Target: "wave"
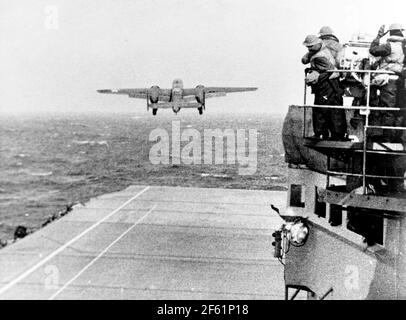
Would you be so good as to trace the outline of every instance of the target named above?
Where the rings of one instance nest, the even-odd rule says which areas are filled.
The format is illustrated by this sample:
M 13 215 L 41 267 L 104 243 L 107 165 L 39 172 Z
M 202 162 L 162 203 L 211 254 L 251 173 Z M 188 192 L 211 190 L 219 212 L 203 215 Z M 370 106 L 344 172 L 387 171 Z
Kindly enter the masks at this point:
M 89 128 L 92 126 L 83 123 L 79 123 L 77 122 L 75 123 L 70 123 L 71 126 L 79 126 Z
M 29 157 L 25 154 L 22 153 L 15 156 L 17 158 L 25 158 Z
M 279 175 L 273 175 L 269 176 L 265 176 L 264 178 L 267 180 L 279 180 L 283 179 L 283 177 Z
M 49 176 L 53 174 L 53 172 L 51 171 L 47 172 L 30 172 L 27 174 L 34 176 Z
M 86 140 L 81 140 L 83 141 L 77 140 L 73 140 L 72 142 L 78 145 L 85 145 L 96 146 L 94 145 L 104 146 L 102 145 L 109 147 L 109 146 L 108 142 L 104 140 L 102 141 L 96 141 L 90 140 L 92 141 Z
M 209 177 L 225 179 L 232 179 L 234 178 L 230 176 L 225 174 L 213 174 L 203 173 L 202 172 L 201 177 Z

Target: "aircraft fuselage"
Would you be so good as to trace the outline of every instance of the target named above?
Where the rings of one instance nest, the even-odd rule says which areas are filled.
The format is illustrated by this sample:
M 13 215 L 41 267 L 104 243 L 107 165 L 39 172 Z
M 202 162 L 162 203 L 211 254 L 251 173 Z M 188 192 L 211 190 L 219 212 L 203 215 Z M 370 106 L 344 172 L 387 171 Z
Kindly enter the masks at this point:
M 183 81 L 180 79 L 174 79 L 172 85 L 172 92 L 170 102 L 174 103 L 173 110 L 176 114 L 180 109 L 180 107 L 175 105 L 177 102 L 181 102 L 183 99 Z

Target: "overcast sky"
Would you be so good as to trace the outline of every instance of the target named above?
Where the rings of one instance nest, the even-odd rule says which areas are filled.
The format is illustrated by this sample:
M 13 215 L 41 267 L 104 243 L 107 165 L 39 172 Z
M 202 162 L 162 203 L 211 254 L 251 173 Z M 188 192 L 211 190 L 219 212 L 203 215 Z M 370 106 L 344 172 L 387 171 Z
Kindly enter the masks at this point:
M 305 52 L 302 42 L 307 34 L 316 34 L 322 25 L 330 25 L 342 41 L 348 41 L 353 33 L 362 31 L 375 35 L 380 25 L 398 22 L 406 25 L 406 1 L 320 0 L 218 0 L 214 1 L 192 0 L 56 0 L 40 1 L 28 0 L 0 0 L 0 111 L 124 111 L 145 112 L 147 102 L 122 96 L 97 94 L 96 89 L 103 88 L 149 87 L 156 84 L 162 87 L 170 87 L 173 78 L 179 77 L 184 80 L 185 87 L 193 87 L 199 84 L 210 86 L 259 86 L 259 91 L 231 95 L 209 100 L 206 105 L 210 113 L 227 111 L 285 113 L 289 104 L 301 103 L 303 91 L 303 68 L 299 60 Z

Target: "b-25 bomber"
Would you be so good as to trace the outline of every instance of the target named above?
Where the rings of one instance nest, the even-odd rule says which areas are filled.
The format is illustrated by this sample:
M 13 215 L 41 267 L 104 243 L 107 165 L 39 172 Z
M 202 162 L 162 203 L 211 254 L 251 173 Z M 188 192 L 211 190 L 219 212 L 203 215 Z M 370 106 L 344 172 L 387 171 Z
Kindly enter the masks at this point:
M 100 93 L 113 94 L 122 94 L 127 95 L 131 98 L 135 98 L 146 99 L 147 103 L 147 110 L 152 109 L 153 115 L 156 115 L 158 109 L 172 109 L 176 114 L 183 108 L 197 108 L 200 115 L 202 115 L 205 108 L 206 99 L 208 98 L 226 96 L 227 93 L 251 91 L 258 90 L 254 87 L 206 87 L 202 85 L 199 85 L 194 88 L 184 88 L 182 79 L 175 79 L 173 81 L 171 89 L 163 89 L 158 86 L 153 86 L 149 88 L 116 89 L 106 89 L 96 90 Z

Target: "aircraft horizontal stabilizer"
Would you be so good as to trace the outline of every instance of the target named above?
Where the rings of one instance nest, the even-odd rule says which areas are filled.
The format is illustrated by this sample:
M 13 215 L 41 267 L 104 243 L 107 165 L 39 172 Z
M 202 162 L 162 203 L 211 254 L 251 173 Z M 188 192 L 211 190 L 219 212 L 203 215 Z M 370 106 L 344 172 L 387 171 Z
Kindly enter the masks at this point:
M 171 108 L 198 108 L 203 106 L 199 103 L 184 102 L 170 103 L 171 102 L 167 103 L 163 102 L 165 103 L 158 103 L 153 105 L 153 106 L 151 105 L 152 108 L 160 108 L 164 109 Z

